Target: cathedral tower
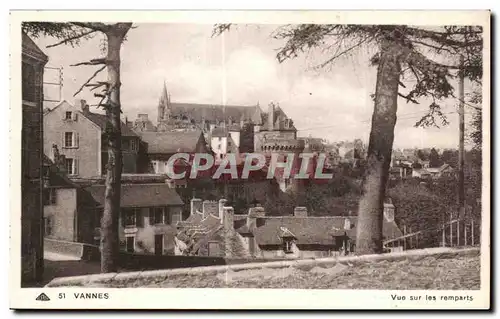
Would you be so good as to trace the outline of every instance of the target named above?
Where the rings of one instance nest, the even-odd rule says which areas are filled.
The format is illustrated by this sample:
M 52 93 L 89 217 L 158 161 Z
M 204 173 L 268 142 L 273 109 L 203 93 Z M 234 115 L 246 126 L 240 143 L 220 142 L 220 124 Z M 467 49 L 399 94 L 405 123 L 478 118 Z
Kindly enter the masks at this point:
M 157 121 L 158 119 L 158 124 L 164 121 L 166 121 L 170 119 L 170 97 L 168 93 L 165 81 L 164 80 L 164 84 L 161 96 L 160 97 L 158 105 L 158 116 Z

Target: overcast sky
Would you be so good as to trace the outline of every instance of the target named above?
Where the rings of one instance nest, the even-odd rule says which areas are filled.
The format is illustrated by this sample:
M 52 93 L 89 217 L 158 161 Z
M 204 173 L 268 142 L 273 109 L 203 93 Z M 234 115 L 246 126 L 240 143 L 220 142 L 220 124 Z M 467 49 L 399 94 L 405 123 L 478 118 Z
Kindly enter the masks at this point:
M 340 59 L 329 68 L 317 70 L 313 67 L 322 62 L 328 56 L 319 51 L 304 54 L 293 60 L 280 64 L 276 59 L 276 50 L 284 43 L 270 36 L 277 26 L 265 25 L 239 26 L 222 37 L 211 38 L 212 25 L 176 24 L 141 24 L 130 31 L 122 49 L 122 86 L 121 99 L 123 111 L 129 120 L 134 120 L 138 113 L 147 113 L 156 122 L 158 100 L 165 80 L 173 102 L 214 103 L 244 105 L 254 105 L 258 102 L 265 111 L 270 101 L 277 102 L 293 120 L 301 136 L 323 137 L 331 141 L 350 140 L 357 138 L 368 141 L 373 103 L 369 97 L 375 90 L 376 68 L 369 66 L 370 48 L 364 48 L 352 55 Z M 424 112 L 428 104 L 412 105 L 400 100 L 395 136 L 395 147 L 458 147 L 458 115 L 447 114 L 450 126 L 439 129 L 425 129 L 412 127 Z M 49 57 L 48 66 L 63 67 L 64 84 L 62 98 L 74 103 L 73 95 L 96 69 L 90 66 L 73 67 L 69 65 L 101 56 L 100 48 L 104 36 L 96 36 L 77 47 L 65 46 L 46 48 L 47 44 L 58 42 L 53 39 L 45 38 L 34 39 Z M 92 104 L 98 102 L 87 89 L 78 95 Z M 444 112 L 456 111 L 456 100 L 446 101 Z M 57 89 L 46 88 L 47 98 L 58 99 Z M 55 72 L 46 70 L 46 81 L 52 81 Z

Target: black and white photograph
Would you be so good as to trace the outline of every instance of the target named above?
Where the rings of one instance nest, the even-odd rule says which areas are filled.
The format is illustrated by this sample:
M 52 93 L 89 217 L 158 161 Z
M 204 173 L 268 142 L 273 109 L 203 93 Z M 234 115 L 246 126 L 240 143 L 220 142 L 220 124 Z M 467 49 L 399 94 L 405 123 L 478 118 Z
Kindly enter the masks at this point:
M 12 308 L 161 309 L 189 308 L 248 309 L 278 308 L 411 309 L 490 308 L 490 11 L 396 12 L 224 12 L 153 12 L 148 16 L 125 12 L 11 12 L 11 110 L 20 114 L 11 118 L 11 192 L 19 204 L 11 203 L 11 286 Z M 186 300 L 210 295 L 207 300 L 194 304 Z

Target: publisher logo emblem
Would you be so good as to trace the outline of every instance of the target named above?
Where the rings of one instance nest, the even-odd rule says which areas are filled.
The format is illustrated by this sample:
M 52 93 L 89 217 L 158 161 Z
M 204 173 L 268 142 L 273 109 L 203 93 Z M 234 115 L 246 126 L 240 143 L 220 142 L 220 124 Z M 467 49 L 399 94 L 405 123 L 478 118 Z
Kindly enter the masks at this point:
M 36 299 L 38 301 L 50 301 L 50 299 L 45 293 L 41 293 Z

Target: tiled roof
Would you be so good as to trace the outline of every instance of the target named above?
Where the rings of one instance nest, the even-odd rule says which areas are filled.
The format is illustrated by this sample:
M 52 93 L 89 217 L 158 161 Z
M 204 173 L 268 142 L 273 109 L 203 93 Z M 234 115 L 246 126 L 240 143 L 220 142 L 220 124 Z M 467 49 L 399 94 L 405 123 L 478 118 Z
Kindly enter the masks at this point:
M 148 144 L 147 149 L 147 154 L 172 154 L 181 151 L 190 153 L 195 152 L 198 143 L 202 135 L 201 131 L 175 131 L 171 132 L 143 132 L 139 133 L 143 141 Z
M 174 206 L 183 205 L 183 202 L 175 190 L 170 188 L 167 184 L 161 184 L 123 184 L 121 188 L 121 199 L 120 203 L 121 207 L 140 207 L 163 206 Z M 86 191 L 90 193 L 94 200 L 98 203 L 104 205 L 105 185 L 93 185 L 85 188 Z
M 177 103 L 170 103 L 172 116 L 180 116 L 185 115 L 199 123 L 204 119 L 209 122 L 228 121 L 230 118 L 234 121 L 238 121 L 242 119 L 246 120 L 250 120 L 255 112 L 257 106 L 244 106 L 226 105 L 226 106 L 214 104 Z
M 101 128 L 104 131 L 106 127 L 107 119 L 106 115 L 105 114 L 101 114 L 90 112 L 85 112 L 84 115 L 86 117 Z M 122 136 L 137 136 L 137 134 L 133 132 L 134 131 L 125 124 L 126 123 L 121 122 L 121 132 Z
M 333 236 L 340 236 L 346 233 L 350 238 L 355 238 L 357 217 L 353 216 L 346 217 L 342 216 L 316 217 L 304 217 L 282 216 L 280 217 L 267 217 L 262 219 L 264 225 L 259 227 L 254 231 L 254 235 L 259 245 L 277 245 L 281 243 L 280 235 L 284 232 L 284 228 L 288 232 L 292 233 L 296 239 L 298 245 L 309 245 L 313 244 L 322 245 L 328 245 L 333 243 Z M 383 228 L 384 237 L 391 238 L 401 236 L 401 232 L 394 222 L 390 222 L 384 221 Z M 344 228 L 345 219 L 350 219 L 352 228 L 346 231 Z

